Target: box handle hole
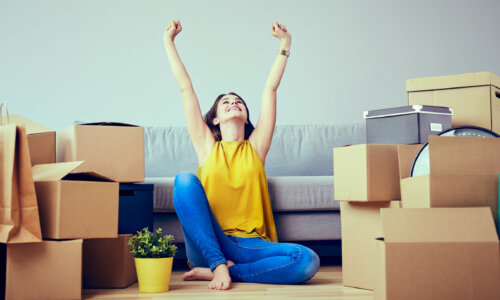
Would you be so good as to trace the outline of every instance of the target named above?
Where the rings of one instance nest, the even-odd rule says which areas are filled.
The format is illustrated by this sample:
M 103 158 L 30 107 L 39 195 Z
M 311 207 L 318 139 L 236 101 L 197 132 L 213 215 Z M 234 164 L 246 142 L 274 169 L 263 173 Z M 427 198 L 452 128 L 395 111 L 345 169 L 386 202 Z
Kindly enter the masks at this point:
M 135 190 L 120 190 L 119 193 L 120 196 L 135 196 Z
M 497 98 L 500 98 L 500 91 L 496 91 L 495 94 Z

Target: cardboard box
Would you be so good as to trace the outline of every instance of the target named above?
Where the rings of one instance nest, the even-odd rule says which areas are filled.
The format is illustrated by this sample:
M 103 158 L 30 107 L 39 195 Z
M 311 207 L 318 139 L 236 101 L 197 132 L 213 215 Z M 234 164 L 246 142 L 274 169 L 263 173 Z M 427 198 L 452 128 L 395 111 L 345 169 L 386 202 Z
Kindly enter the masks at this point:
M 407 106 L 373 110 L 364 112 L 364 118 L 366 121 L 366 142 L 370 144 L 374 143 L 379 144 L 418 144 L 427 143 L 429 135 L 436 135 L 451 128 L 451 122 L 452 110 L 447 107 L 420 105 Z
M 75 125 L 57 133 L 57 162 L 80 161 L 87 162 L 76 171 L 81 172 L 94 171 L 117 182 L 140 182 L 144 181 L 145 172 L 144 149 L 144 128 L 132 125 L 120 123 L 106 123 L 91 123 Z
M 154 203 L 153 196 L 154 184 L 120 184 L 119 216 L 118 233 L 123 234 L 130 233 L 134 234 L 147 226 L 151 232 L 153 231 Z
M 380 218 L 380 208 L 400 208 L 400 201 L 368 202 L 351 202 L 341 201 L 340 204 L 342 237 L 342 275 L 343 285 L 353 287 L 374 290 L 376 285 L 377 265 L 377 249 L 376 238 L 382 236 L 382 226 Z
M 362 144 L 349 146 L 334 148 L 333 153 L 334 167 L 334 200 L 339 201 L 383 201 L 400 200 L 399 168 L 398 163 L 397 145 Z
M 56 132 L 32 121 L 17 115 L 9 115 L 8 122 L 12 124 L 23 125 L 25 126 L 28 140 L 31 162 L 32 165 L 52 163 L 56 163 Z
M 40 243 L 14 244 L 0 244 L 0 255 L 5 264 L 1 274 L 6 277 L 1 279 L 4 284 L 0 296 L 6 295 L 4 299 L 81 299 L 82 283 L 82 240 L 69 240 L 67 241 L 44 241 Z
M 118 237 L 118 222 L 119 184 L 103 177 L 96 173 L 77 173 L 73 172 L 84 162 L 69 162 L 67 163 L 45 164 L 33 166 L 33 173 L 39 208 L 41 228 L 43 237 L 47 239 L 98 238 L 105 238 Z
M 496 221 L 498 217 L 498 173 L 500 169 L 500 138 L 459 137 L 429 136 L 429 148 L 430 174 L 401 179 L 402 208 L 456 207 L 489 206 Z
M 397 149 L 398 151 L 399 176 L 400 180 L 401 179 L 409 177 L 412 166 L 416 156 L 419 152 L 423 145 L 419 144 L 413 145 L 398 145 Z
M 479 73 L 471 73 L 449 76 L 410 79 L 406 81 L 406 88 L 408 93 L 409 105 L 415 104 L 444 106 L 453 108 L 454 113 L 452 117 L 452 123 L 453 127 L 468 125 L 472 125 L 486 128 L 494 131 L 500 134 L 500 77 L 490 72 L 483 72 Z
M 375 292 L 375 299 L 406 299 L 424 299 L 428 300 L 457 299 L 500 299 L 500 267 L 499 244 L 490 209 L 484 207 L 480 208 L 441 208 L 419 209 L 381 209 L 383 239 L 377 241 L 379 249 L 377 284 Z
M 83 243 L 83 287 L 88 289 L 91 288 L 124 288 L 137 281 L 137 277 L 133 255 L 129 251 L 128 241 L 133 234 L 120 234 L 117 238 L 95 239 L 86 239 Z

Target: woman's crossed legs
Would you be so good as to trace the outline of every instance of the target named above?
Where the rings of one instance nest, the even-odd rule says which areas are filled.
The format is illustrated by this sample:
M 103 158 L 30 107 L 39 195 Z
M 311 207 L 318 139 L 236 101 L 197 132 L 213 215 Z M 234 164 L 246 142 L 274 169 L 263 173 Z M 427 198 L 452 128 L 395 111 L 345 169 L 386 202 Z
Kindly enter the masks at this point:
M 319 257 L 310 249 L 301 245 L 288 243 L 275 243 L 256 238 L 242 238 L 225 235 L 215 219 L 208 203 L 204 189 L 197 177 L 190 173 L 184 172 L 177 175 L 174 184 L 174 205 L 178 216 L 182 224 L 185 238 L 187 256 L 191 266 L 196 267 L 182 277 L 187 280 L 191 279 L 212 280 L 209 287 L 219 289 L 228 289 L 231 280 L 236 281 L 262 283 L 291 284 L 304 282 L 312 278 L 319 269 Z M 230 275 L 229 282 L 227 276 Z

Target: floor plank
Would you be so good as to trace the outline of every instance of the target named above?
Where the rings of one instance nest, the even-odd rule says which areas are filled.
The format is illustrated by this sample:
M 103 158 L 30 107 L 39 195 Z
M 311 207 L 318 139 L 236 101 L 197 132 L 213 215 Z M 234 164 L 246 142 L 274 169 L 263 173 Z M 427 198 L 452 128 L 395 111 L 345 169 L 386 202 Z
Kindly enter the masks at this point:
M 107 289 L 83 290 L 83 299 L 180 299 L 184 300 L 217 299 L 254 299 L 265 300 L 270 299 L 274 300 L 279 299 L 334 299 L 357 300 L 374 300 L 373 291 L 346 287 L 342 286 L 342 272 L 340 266 L 323 266 L 315 277 L 305 284 L 295 285 L 279 285 L 244 283 L 233 283 L 230 290 L 226 291 L 212 291 L 207 288 L 208 282 L 204 281 L 181 281 L 182 270 L 173 271 L 170 286 L 170 291 L 166 293 L 148 294 L 139 292 L 137 282 L 126 289 Z

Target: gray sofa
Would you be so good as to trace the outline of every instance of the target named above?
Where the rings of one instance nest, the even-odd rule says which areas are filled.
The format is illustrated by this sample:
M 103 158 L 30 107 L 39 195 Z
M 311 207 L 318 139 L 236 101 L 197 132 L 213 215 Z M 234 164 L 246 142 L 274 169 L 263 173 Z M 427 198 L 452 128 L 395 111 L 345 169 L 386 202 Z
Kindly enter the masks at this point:
M 299 125 L 278 125 L 275 130 L 271 147 L 266 160 L 266 171 L 279 242 L 290 241 L 296 242 L 341 240 L 339 204 L 333 200 L 333 148 L 344 145 L 364 143 L 366 134 L 364 122 L 351 124 Z M 172 201 L 173 180 L 176 174 L 182 171 L 189 171 L 196 174 L 198 160 L 185 127 L 145 127 L 145 138 L 146 183 L 154 183 L 154 226 L 163 228 L 165 233 L 173 234 L 177 242 L 183 242 L 184 240 L 180 223 L 176 216 Z

